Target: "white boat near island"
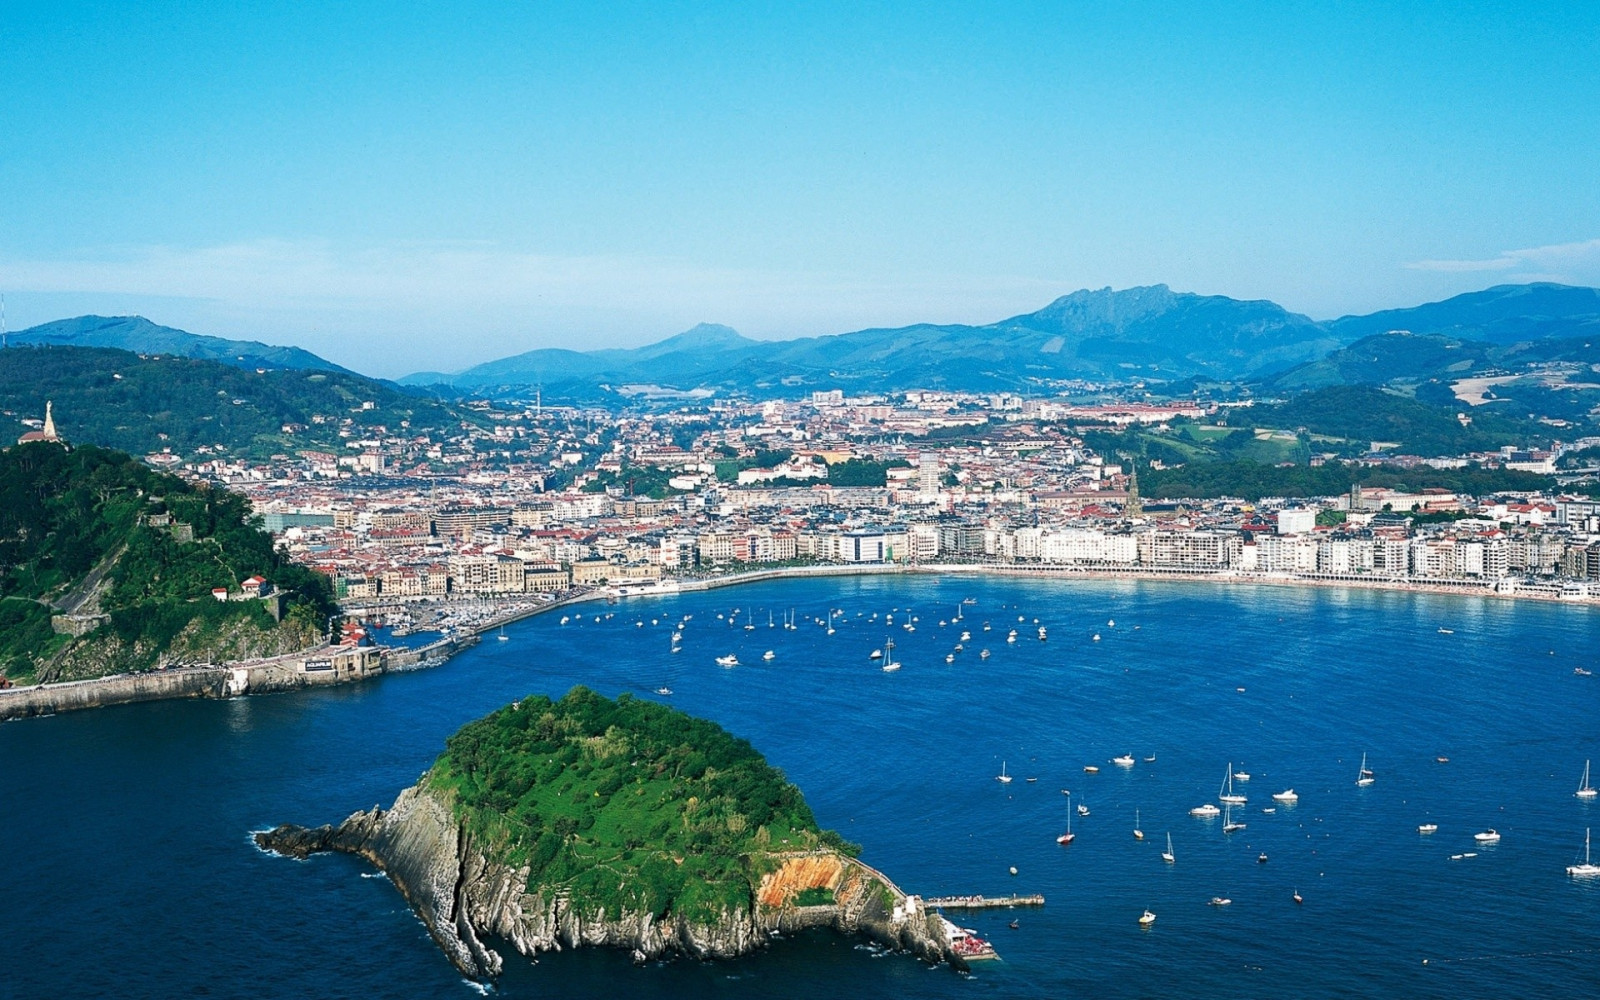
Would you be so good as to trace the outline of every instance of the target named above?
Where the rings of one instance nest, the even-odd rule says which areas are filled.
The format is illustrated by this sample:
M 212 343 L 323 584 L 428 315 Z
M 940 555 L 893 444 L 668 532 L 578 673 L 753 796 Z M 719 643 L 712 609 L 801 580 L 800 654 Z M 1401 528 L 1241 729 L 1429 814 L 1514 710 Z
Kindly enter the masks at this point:
M 1004 784 L 1008 784 L 1012 782 L 1013 778 L 1009 776 L 1006 770 L 1006 763 L 1003 759 L 1002 766 L 1002 770 L 1000 774 L 996 776 L 996 780 Z
M 1275 793 L 1271 796 L 1273 800 L 1284 803 L 1297 803 L 1300 796 L 1291 788 L 1278 793 Z
M 1434 823 L 1426 823 L 1418 826 L 1418 833 L 1423 835 L 1435 833 L 1438 829 L 1438 825 Z
M 1498 843 L 1502 837 L 1495 828 L 1490 828 L 1482 832 L 1474 834 L 1474 841 L 1481 843 Z
M 1147 908 L 1140 917 L 1138 921 L 1141 927 L 1149 927 L 1157 920 L 1157 916 Z
M 1596 865 L 1591 862 L 1590 851 L 1590 830 L 1586 828 L 1584 863 L 1566 867 L 1567 874 L 1571 876 L 1588 877 L 1600 876 L 1600 865 Z
M 1575 797 L 1582 799 L 1588 799 L 1596 797 L 1597 791 L 1590 783 L 1590 761 L 1586 760 L 1585 765 L 1578 789 L 1574 793 Z
M 1173 849 L 1172 839 L 1169 831 L 1167 835 L 1167 846 L 1166 850 L 1161 856 L 1164 862 L 1171 864 L 1175 862 L 1175 855 Z
M 1189 812 L 1191 816 L 1210 818 L 1221 814 L 1222 810 L 1213 804 L 1207 803 L 1200 806 L 1192 808 Z
M 1110 762 L 1119 766 L 1126 767 L 1133 767 L 1136 762 L 1134 757 L 1130 752 L 1113 758 L 1112 757 Z
M 726 667 L 733 667 L 738 665 L 739 661 L 736 654 L 728 654 L 728 655 L 717 657 L 715 661 L 719 666 Z
M 1230 805 L 1242 805 L 1247 803 L 1247 796 L 1236 794 L 1233 788 L 1234 776 L 1230 762 L 1225 773 L 1225 779 L 1219 791 L 1219 802 Z
M 1364 751 L 1361 763 L 1356 784 L 1359 786 L 1367 786 L 1372 784 L 1375 780 L 1374 772 L 1367 767 L 1367 756 Z

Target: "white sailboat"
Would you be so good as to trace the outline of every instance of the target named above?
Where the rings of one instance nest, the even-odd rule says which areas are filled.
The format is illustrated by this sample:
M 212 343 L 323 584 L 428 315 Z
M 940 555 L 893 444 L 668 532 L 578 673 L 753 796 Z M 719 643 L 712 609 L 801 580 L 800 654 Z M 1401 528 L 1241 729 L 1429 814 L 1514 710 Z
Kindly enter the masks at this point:
M 1173 851 L 1173 847 L 1170 832 L 1167 835 L 1167 849 L 1161 856 L 1166 863 L 1175 863 L 1175 855 Z
M 1234 821 L 1231 816 L 1231 803 L 1224 806 L 1224 824 L 1222 829 L 1225 834 L 1229 834 L 1245 828 L 1247 824 L 1241 821 Z
M 1364 751 L 1361 763 L 1356 784 L 1359 786 L 1367 786 L 1375 782 L 1374 772 L 1367 767 L 1367 756 Z
M 1594 798 L 1597 794 L 1597 790 L 1590 785 L 1590 761 L 1586 760 L 1585 766 L 1579 787 L 1575 793 L 1575 797 L 1582 799 Z
M 1233 787 L 1234 779 L 1231 762 L 1229 762 L 1222 787 L 1219 790 L 1219 801 L 1229 805 L 1244 805 L 1247 801 L 1247 797 L 1235 793 Z
M 892 639 L 886 639 L 885 652 L 881 669 L 886 672 L 892 672 L 900 669 L 901 664 L 894 661 L 893 655 L 894 645 Z
M 1600 865 L 1591 864 L 1590 851 L 1590 830 L 1586 827 L 1584 864 L 1568 866 L 1566 870 L 1569 875 L 1587 877 L 1600 876 Z
M 1012 782 L 1013 778 L 1006 773 L 1006 763 L 1003 759 L 1002 766 L 1002 771 L 1000 775 L 996 776 L 996 780 L 1004 784 L 1008 784 Z
M 1144 835 L 1141 826 L 1139 810 L 1136 807 L 1136 820 L 1133 835 L 1135 839 L 1142 840 L 1144 839 Z
M 1065 833 L 1056 838 L 1056 842 L 1061 845 L 1068 845 L 1076 838 L 1071 829 L 1072 808 L 1071 810 L 1070 794 L 1068 797 L 1068 805 L 1067 824 Z

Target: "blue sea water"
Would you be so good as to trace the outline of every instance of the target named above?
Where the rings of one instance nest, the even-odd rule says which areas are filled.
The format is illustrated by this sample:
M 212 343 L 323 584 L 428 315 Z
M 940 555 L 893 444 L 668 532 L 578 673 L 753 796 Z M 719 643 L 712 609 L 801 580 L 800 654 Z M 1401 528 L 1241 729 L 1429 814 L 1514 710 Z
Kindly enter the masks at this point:
M 806 935 L 739 962 L 633 965 L 620 953 L 585 951 L 527 961 L 512 954 L 494 992 L 507 997 L 1315 997 L 1588 997 L 1600 993 L 1600 883 L 1566 876 L 1600 810 L 1572 796 L 1586 757 L 1600 758 L 1600 677 L 1574 676 L 1573 666 L 1596 667 L 1598 617 L 1582 608 L 1422 594 L 1161 583 L 859 578 L 771 583 L 674 598 L 591 605 L 565 627 L 553 615 L 525 621 L 440 668 L 349 687 L 219 702 L 158 702 L 0 725 L 0 997 L 471 997 L 478 990 L 450 967 L 393 887 L 356 858 L 325 855 L 300 863 L 257 852 L 248 833 L 284 821 L 318 825 L 391 799 L 424 771 L 457 726 L 518 697 L 586 684 L 607 695 L 672 687 L 671 703 L 747 737 L 802 788 L 823 824 L 838 829 L 907 890 L 926 894 L 1043 892 L 1045 908 L 956 916 L 996 944 L 1004 959 L 964 977 L 829 934 Z M 1228 763 L 1250 773 L 1244 830 L 1230 836 L 1186 811 L 1215 797 Z M 1091 809 L 1065 849 L 1053 841 L 1066 822 L 1065 788 Z M 867 656 L 892 634 L 903 670 L 886 675 Z M 1301 801 L 1267 814 L 1271 793 L 1293 786 Z M 669 654 L 669 626 L 688 614 L 681 654 Z M 736 607 L 759 626 L 750 632 L 715 617 Z M 1471 835 L 1492 826 L 1504 835 L 1498 846 L 1476 847 Z M 943 662 L 964 626 L 974 634 L 953 665 Z M 1354 784 L 1363 751 L 1378 781 Z M 765 626 L 794 608 L 798 631 Z M 838 608 L 834 636 L 813 622 Z M 1159 916 L 1147 931 L 1135 922 L 1146 906 Z M 742 665 L 721 669 L 712 660 L 732 651 Z M 1138 759 L 1130 770 L 1107 761 L 1127 751 Z M 1159 859 L 1170 830 L 1178 863 Z M 966 596 L 965 622 L 942 627 Z M 1132 837 L 1136 808 L 1147 839 Z

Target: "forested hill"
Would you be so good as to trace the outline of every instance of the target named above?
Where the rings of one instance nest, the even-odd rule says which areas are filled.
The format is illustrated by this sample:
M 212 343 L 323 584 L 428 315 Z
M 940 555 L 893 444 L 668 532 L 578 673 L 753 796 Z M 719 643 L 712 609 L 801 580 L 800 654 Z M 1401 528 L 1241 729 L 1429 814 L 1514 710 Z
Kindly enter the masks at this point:
M 653 702 L 621 696 L 614 702 L 578 686 L 558 701 L 533 696 L 469 724 L 453 735 L 424 782 L 453 800 L 458 819 L 481 843 L 498 845 L 499 858 L 515 869 L 526 866 L 528 892 L 569 893 L 585 915 L 646 913 L 662 923 L 675 914 L 704 922 L 736 910 L 751 910 L 763 875 L 774 869 L 773 854 L 824 847 L 853 854 L 860 850 L 831 831 L 821 831 L 798 789 L 746 742 L 712 723 Z
M 46 400 L 53 401 L 57 426 L 64 438 L 144 454 L 168 448 L 186 456 L 202 445 L 243 457 L 260 457 L 306 449 L 344 451 L 340 429 L 352 430 L 358 438 L 383 427 L 397 434 L 404 420 L 411 433 L 444 432 L 475 416 L 428 397 L 405 393 L 381 382 L 347 372 L 288 369 L 249 370 L 214 361 L 167 355 L 143 355 L 115 349 L 53 346 L 0 349 L 0 434 L 14 441 L 24 429 L 21 418 L 42 418 Z
M 334 606 L 326 579 L 286 560 L 250 517 L 247 500 L 235 493 L 191 484 L 152 469 L 127 454 L 90 445 L 69 449 L 48 442 L 0 450 L 0 671 L 14 682 L 73 678 L 147 667 L 162 662 L 294 649 L 318 639 Z M 260 574 L 281 594 L 281 625 L 263 600 L 215 600 L 212 588 L 226 588 L 237 599 L 243 581 Z M 55 634 L 51 615 L 74 614 L 88 631 L 79 638 Z

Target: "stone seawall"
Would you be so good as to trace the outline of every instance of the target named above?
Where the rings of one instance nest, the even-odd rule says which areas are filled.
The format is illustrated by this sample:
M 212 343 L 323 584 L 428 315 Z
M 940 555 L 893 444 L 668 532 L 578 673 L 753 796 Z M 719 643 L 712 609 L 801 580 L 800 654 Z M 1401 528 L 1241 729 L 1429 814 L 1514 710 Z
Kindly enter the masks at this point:
M 53 715 L 62 712 L 165 699 L 194 698 L 226 698 L 348 683 L 382 673 L 381 652 L 372 650 L 377 663 L 357 672 L 335 669 L 305 672 L 300 663 L 319 654 L 314 651 L 277 661 L 162 670 L 0 690 L 0 721 Z
M 226 697 L 232 671 L 224 669 L 183 669 L 17 688 L 0 691 L 0 720 L 42 716 L 80 709 L 171 698 Z

